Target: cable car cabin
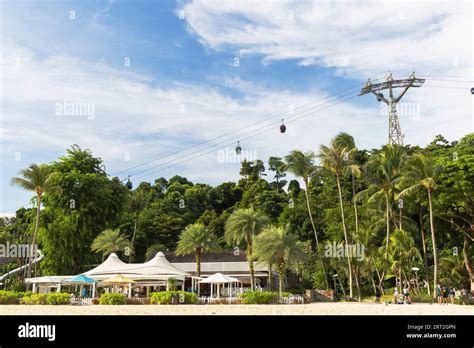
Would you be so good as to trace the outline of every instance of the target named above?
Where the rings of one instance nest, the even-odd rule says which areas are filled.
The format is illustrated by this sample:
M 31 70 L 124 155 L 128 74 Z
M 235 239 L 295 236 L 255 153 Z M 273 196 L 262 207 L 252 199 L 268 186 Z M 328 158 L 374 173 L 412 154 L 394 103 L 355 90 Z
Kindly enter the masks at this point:
M 286 131 L 286 127 L 283 123 L 280 127 L 280 133 L 285 133 Z
M 127 189 L 132 190 L 133 188 L 133 184 L 129 179 L 126 184 Z
M 238 142 L 236 149 L 235 148 L 236 154 L 241 154 L 242 148 L 240 147 L 240 143 Z
M 471 88 L 471 94 L 474 94 L 474 88 Z

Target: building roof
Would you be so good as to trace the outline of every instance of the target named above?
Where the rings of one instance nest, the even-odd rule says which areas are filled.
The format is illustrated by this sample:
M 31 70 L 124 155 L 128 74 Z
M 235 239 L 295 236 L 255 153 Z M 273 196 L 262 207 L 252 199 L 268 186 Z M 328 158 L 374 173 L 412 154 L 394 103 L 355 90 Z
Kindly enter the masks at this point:
M 201 262 L 247 262 L 246 257 L 246 251 L 239 251 L 238 253 L 234 251 L 224 251 L 217 253 L 203 253 L 201 256 Z M 195 262 L 195 254 L 182 255 L 178 256 L 173 252 L 165 252 L 166 258 L 172 263 L 188 263 Z

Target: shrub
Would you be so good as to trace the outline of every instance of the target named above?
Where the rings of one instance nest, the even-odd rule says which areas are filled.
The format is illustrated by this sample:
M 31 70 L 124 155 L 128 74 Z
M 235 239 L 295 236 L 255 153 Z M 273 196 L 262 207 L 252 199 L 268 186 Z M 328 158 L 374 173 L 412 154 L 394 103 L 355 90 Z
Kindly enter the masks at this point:
M 177 303 L 182 304 L 192 304 L 197 303 L 197 294 L 191 292 L 181 291 L 164 291 L 160 292 L 156 292 L 150 294 L 150 304 L 171 304 L 173 297 L 176 299 Z
M 288 292 L 282 292 L 281 298 L 279 292 L 272 292 L 248 291 L 241 294 L 240 295 L 243 304 L 266 304 L 281 303 L 283 298 L 288 298 L 291 294 Z
M 19 300 L 20 304 L 31 305 L 47 305 L 45 304 L 54 305 L 62 305 L 70 303 L 70 293 L 58 293 L 56 292 L 44 294 L 32 294 L 31 292 L 27 292 L 22 295 L 20 302 Z
M 30 305 L 43 305 L 48 304 L 48 299 L 47 301 L 48 295 L 49 294 L 32 294 L 28 296 L 23 296 L 20 302 L 21 304 Z
M 105 293 L 100 296 L 99 300 L 99 304 L 104 305 L 121 305 L 126 304 L 126 296 L 125 294 L 113 293 Z
M 52 292 L 54 293 L 48 293 L 47 296 L 47 304 L 52 305 L 60 305 L 69 304 L 70 302 L 70 296 L 72 296 L 68 293 Z
M 23 293 L 14 291 L 1 290 L 0 293 L 0 304 L 18 304 L 20 299 L 23 295 Z

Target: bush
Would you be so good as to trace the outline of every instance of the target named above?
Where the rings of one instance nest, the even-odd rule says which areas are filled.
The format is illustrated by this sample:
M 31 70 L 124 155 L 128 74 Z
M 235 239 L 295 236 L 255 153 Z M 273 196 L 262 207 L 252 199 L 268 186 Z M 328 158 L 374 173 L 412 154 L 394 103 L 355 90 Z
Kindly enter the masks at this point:
M 268 304 L 279 303 L 283 302 L 282 298 L 288 298 L 291 294 L 288 292 L 282 292 L 281 298 L 279 293 L 280 292 L 268 292 L 252 291 L 248 291 L 241 294 L 240 295 L 243 304 Z
M 23 298 L 23 293 L 15 291 L 0 290 L 0 304 L 18 304 L 21 298 L 22 296 Z
M 100 296 L 99 300 L 99 304 L 104 305 L 121 305 L 126 304 L 126 296 L 125 294 L 113 293 L 105 293 Z
M 197 294 L 191 292 L 181 291 L 164 291 L 160 292 L 155 292 L 151 293 L 150 298 L 150 304 L 171 304 L 173 297 L 176 299 L 177 303 L 182 304 L 192 304 L 197 303 Z
M 69 304 L 70 302 L 71 295 L 68 293 L 52 292 L 54 293 L 48 293 L 47 296 L 47 304 L 52 305 L 60 305 Z
M 30 305 L 43 305 L 48 304 L 48 299 L 47 301 L 48 295 L 49 294 L 32 294 L 28 296 L 23 296 L 23 297 L 20 302 L 21 304 Z
M 27 292 L 23 294 L 19 304 L 32 305 L 62 305 L 70 303 L 70 293 L 61 293 L 55 292 L 44 294 L 32 294 L 31 292 Z

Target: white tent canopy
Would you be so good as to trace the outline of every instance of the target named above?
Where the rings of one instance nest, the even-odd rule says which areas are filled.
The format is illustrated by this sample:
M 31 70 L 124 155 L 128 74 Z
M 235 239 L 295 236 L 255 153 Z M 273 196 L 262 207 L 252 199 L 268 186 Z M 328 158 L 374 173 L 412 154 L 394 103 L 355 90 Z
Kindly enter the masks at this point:
M 141 264 L 130 264 L 129 271 L 145 275 L 158 275 L 181 276 L 190 276 L 186 271 L 181 270 L 170 263 L 162 252 L 158 252 L 152 259 L 145 263 Z
M 103 263 L 96 267 L 86 272 L 81 274 L 88 276 L 97 275 L 106 275 L 118 273 L 129 273 L 126 268 L 129 268 L 130 264 L 127 264 L 120 260 L 115 253 L 111 253 L 108 257 Z
M 204 279 L 199 282 L 200 283 L 211 283 L 216 284 L 231 283 L 240 282 L 240 280 L 236 278 L 225 275 L 221 273 L 217 273 Z

